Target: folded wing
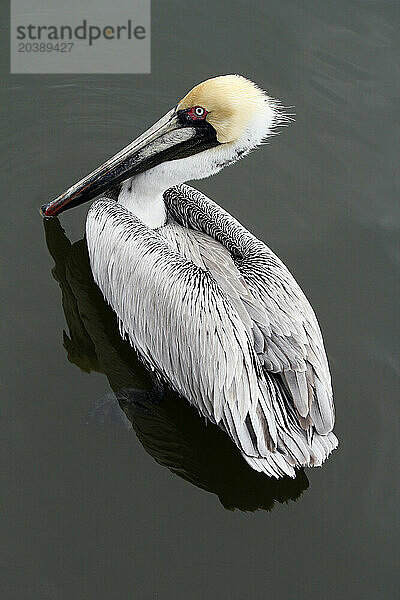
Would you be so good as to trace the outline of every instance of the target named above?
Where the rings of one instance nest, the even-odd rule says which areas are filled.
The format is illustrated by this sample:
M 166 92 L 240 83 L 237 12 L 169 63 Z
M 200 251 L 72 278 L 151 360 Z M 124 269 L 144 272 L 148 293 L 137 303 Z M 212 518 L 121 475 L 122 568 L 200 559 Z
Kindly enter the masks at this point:
M 293 465 L 286 461 L 278 449 L 278 435 L 273 401 L 275 393 L 270 381 L 265 379 L 261 363 L 254 348 L 252 337 L 227 294 L 223 292 L 212 274 L 190 262 L 173 249 L 157 230 L 150 230 L 125 208 L 108 199 L 100 199 L 92 205 L 87 218 L 87 242 L 93 275 L 103 294 L 118 316 L 122 334 L 127 336 L 147 364 L 193 404 L 208 418 L 225 429 L 248 461 L 256 461 L 263 456 L 268 466 L 263 470 L 277 477 L 287 474 L 294 476 Z
M 286 267 L 264 243 L 258 240 L 230 215 L 215 203 L 193 188 L 182 185 L 169 189 L 164 196 L 169 212 L 177 222 L 184 226 L 206 234 L 224 246 L 228 251 L 247 290 L 241 300 L 252 320 L 253 338 L 253 347 L 263 367 L 265 379 L 271 381 L 274 388 L 273 396 L 281 407 L 282 417 L 286 418 L 286 427 L 279 428 L 279 410 L 274 412 L 286 451 L 292 445 L 291 455 L 296 464 L 320 464 L 338 443 L 332 432 L 334 421 L 334 409 L 330 373 L 320 329 L 314 313 L 304 294 Z M 218 260 L 218 269 L 228 275 L 232 267 L 225 266 Z M 303 444 L 307 445 L 307 452 L 296 452 L 293 445 Z M 299 458 L 299 454 L 309 454 L 307 461 Z

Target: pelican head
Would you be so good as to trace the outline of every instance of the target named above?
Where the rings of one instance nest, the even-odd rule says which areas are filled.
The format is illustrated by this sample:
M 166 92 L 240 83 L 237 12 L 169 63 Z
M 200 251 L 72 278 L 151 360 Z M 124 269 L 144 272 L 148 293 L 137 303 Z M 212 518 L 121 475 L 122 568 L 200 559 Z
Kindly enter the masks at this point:
M 91 173 L 54 200 L 41 207 L 42 216 L 54 216 L 70 208 L 92 199 L 124 181 L 139 177 L 145 178 L 162 190 L 177 184 L 210 176 L 218 172 L 225 166 L 234 162 L 257 146 L 272 133 L 273 129 L 285 119 L 278 108 L 278 104 L 252 82 L 240 75 L 225 75 L 206 80 L 193 88 L 165 116 L 138 138 Z

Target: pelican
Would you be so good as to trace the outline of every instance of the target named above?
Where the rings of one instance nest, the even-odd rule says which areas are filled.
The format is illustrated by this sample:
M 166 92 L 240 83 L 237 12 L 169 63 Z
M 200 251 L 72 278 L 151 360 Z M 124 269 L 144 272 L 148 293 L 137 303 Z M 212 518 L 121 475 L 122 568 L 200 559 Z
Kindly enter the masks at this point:
M 277 479 L 266 477 L 250 468 L 230 440 L 219 427 L 206 422 L 187 401 L 159 384 L 156 377 L 145 368 L 128 342 L 120 336 L 116 317 L 93 279 L 86 242 L 83 238 L 72 245 L 57 219 L 44 219 L 47 247 L 55 263 L 51 273 L 61 288 L 63 309 L 68 329 L 63 335 L 64 347 L 68 354 L 68 360 L 86 372 L 95 371 L 105 375 L 112 390 L 96 401 L 87 418 L 88 424 L 95 422 L 111 422 L 128 427 L 128 421 L 143 448 L 155 461 L 192 485 L 217 495 L 224 508 L 251 511 L 260 509 L 270 510 L 278 503 L 295 502 L 310 485 L 303 469 L 299 469 L 294 479 L 284 477 Z
M 211 422 L 220 426 L 237 446 L 246 462 L 254 469 L 271 477 L 296 476 L 296 468 L 320 466 L 338 444 L 333 429 L 335 417 L 330 373 L 321 333 L 315 314 L 301 289 L 286 267 L 273 252 L 217 204 L 185 183 L 211 176 L 250 152 L 271 135 L 284 118 L 279 104 L 246 78 L 235 74 L 208 79 L 196 86 L 150 129 L 91 173 L 41 209 L 44 217 L 54 216 L 69 208 L 99 197 L 89 208 L 86 224 L 87 245 L 94 279 L 118 318 L 121 335 L 129 340 L 145 364 Z

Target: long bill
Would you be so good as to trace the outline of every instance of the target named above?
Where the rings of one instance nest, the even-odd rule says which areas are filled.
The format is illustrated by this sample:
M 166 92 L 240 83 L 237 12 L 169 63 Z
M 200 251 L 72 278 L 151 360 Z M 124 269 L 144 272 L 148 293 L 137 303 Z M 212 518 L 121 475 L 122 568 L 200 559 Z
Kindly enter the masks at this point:
M 187 157 L 214 146 L 218 144 L 215 136 L 207 129 L 189 126 L 181 119 L 179 111 L 172 109 L 155 124 L 138 138 L 58 197 L 41 207 L 41 214 L 45 217 L 55 216 L 66 210 L 91 200 L 118 184 L 126 180 L 152 168 L 163 162 Z

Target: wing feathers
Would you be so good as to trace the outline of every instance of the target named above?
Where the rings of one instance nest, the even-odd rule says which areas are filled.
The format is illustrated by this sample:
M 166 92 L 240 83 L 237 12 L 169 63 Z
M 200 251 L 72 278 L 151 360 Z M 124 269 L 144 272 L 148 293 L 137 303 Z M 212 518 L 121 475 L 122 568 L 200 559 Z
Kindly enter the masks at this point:
M 238 270 L 236 278 L 241 284 L 241 291 L 236 288 L 243 306 L 253 322 L 253 346 L 266 371 L 281 375 L 291 395 L 297 412 L 296 417 L 301 429 L 307 430 L 314 425 L 318 433 L 326 434 L 332 430 L 334 423 L 334 411 L 330 375 L 322 338 L 316 317 L 304 294 L 282 262 L 261 242 L 255 238 L 231 216 L 201 193 L 187 186 L 178 186 L 167 191 L 165 197 L 168 209 L 178 222 L 212 238 L 211 245 L 214 249 L 217 240 L 230 254 Z M 218 263 L 221 278 L 221 264 L 225 273 L 229 273 L 229 281 L 232 282 L 232 267 L 220 252 Z M 244 293 L 242 279 L 246 288 Z
M 251 467 L 272 476 L 295 475 L 294 466 L 321 464 L 338 443 L 332 432 L 334 416 L 329 370 L 317 321 L 305 297 L 287 270 L 265 245 L 257 240 L 221 209 L 187 186 L 179 186 L 179 195 L 168 190 L 167 209 L 184 227 L 171 224 L 157 231 L 150 230 L 123 207 L 104 199 L 95 202 L 89 212 L 87 224 L 88 249 L 95 280 L 119 317 L 122 333 L 126 334 L 146 362 L 211 420 L 227 431 Z M 182 189 L 186 196 L 181 203 Z

